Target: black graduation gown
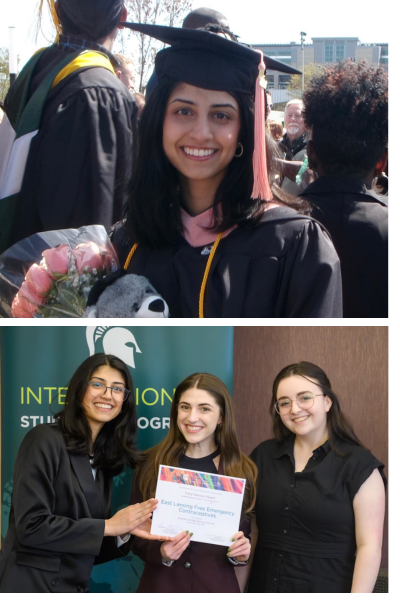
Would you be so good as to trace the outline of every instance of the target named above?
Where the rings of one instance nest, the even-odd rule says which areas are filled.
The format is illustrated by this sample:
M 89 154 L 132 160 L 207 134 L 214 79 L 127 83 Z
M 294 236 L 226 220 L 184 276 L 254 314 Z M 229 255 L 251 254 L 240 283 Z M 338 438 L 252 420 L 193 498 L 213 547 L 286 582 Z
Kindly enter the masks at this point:
M 115 537 L 104 537 L 104 520 L 110 518 L 111 506 L 112 478 L 107 478 L 100 468 L 94 480 L 88 455 L 73 454 L 68 452 L 58 424 L 41 424 L 29 431 L 21 444 L 14 467 L 12 502 L 8 528 L 0 553 L 0 592 L 85 592 L 93 565 L 126 555 L 131 548 L 132 539 L 118 549 Z
M 387 318 L 388 314 L 388 209 L 384 200 L 380 198 L 360 180 L 350 177 L 321 177 L 307 187 L 301 195 L 313 205 L 312 216 L 320 221 L 328 230 L 340 259 L 343 285 L 343 316 L 347 318 L 371 318 L 376 317 Z
M 251 230 L 237 228 L 221 240 L 212 262 L 207 282 L 204 305 L 204 316 L 213 318 L 228 317 L 342 317 L 341 281 L 339 260 L 327 232 L 314 220 L 299 214 L 289 207 L 279 207 L 266 211 L 260 224 Z M 202 254 L 204 247 L 192 247 L 180 236 L 172 250 L 151 250 L 139 246 L 132 258 L 128 272 L 146 276 L 169 306 L 171 317 L 199 317 L 199 294 L 209 254 Z M 122 266 L 131 246 L 122 227 L 118 227 L 111 238 L 119 253 Z
M 121 217 L 126 195 L 126 185 L 130 178 L 133 159 L 133 142 L 135 134 L 137 108 L 133 97 L 122 83 L 106 68 L 94 67 L 69 75 L 50 91 L 46 101 L 39 133 L 32 139 L 20 195 L 21 199 L 11 240 L 12 244 L 36 232 L 77 227 L 93 224 L 103 224 L 107 229 Z M 30 89 L 30 95 L 53 67 L 67 55 L 53 45 L 45 53 L 37 65 Z M 12 87 L 6 101 L 12 111 L 13 93 Z

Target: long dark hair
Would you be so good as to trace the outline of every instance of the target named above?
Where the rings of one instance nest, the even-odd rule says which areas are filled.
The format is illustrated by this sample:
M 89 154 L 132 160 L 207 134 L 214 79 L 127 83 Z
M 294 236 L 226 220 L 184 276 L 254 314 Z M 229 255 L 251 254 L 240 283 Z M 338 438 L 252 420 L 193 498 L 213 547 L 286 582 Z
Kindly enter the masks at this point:
M 163 125 L 168 99 L 175 88 L 181 83 L 173 79 L 164 77 L 151 94 L 144 108 L 139 125 L 139 152 L 135 163 L 127 211 L 128 228 L 133 239 L 141 244 L 154 248 L 173 245 L 178 232 L 182 230 L 180 207 L 178 171 L 168 161 L 163 148 Z M 239 139 L 245 150 L 240 158 L 234 158 L 229 165 L 227 173 L 217 190 L 213 201 L 215 222 L 217 231 L 223 231 L 235 225 L 243 227 L 255 227 L 261 218 L 265 207 L 264 201 L 251 199 L 254 178 L 252 164 L 254 144 L 254 103 L 249 95 L 233 92 L 229 92 L 238 103 L 241 122 Z M 279 189 L 274 183 L 279 163 L 272 159 L 280 156 L 274 141 L 267 135 L 267 148 L 269 176 L 274 195 L 280 201 L 299 210 L 306 210 L 309 206 L 302 198 L 295 198 Z M 222 215 L 216 210 L 220 203 Z
M 82 406 L 82 402 L 87 389 L 87 385 L 96 370 L 100 367 L 106 365 L 119 371 L 124 379 L 126 388 L 130 392 L 127 399 L 123 403 L 120 414 L 113 420 L 104 424 L 96 438 L 92 451 L 94 456 L 93 467 L 103 469 L 110 477 L 122 472 L 124 465 L 134 466 L 140 459 L 140 455 L 136 449 L 134 440 L 137 432 L 136 414 L 133 382 L 128 368 L 124 362 L 113 355 L 98 353 L 86 359 L 77 369 L 69 382 L 65 400 L 65 408 L 58 413 L 54 417 L 60 426 L 68 451 L 79 454 L 88 454 L 91 447 L 92 434 Z
M 327 423 L 328 437 L 331 447 L 337 454 L 341 455 L 341 453 L 335 444 L 335 436 L 343 440 L 365 447 L 356 435 L 351 424 L 342 411 L 337 397 L 326 374 L 321 368 L 310 362 L 303 361 L 288 366 L 281 370 L 276 377 L 273 384 L 273 389 L 271 402 L 269 411 L 273 420 L 273 429 L 274 435 L 277 440 L 283 442 L 293 434 L 283 423 L 279 415 L 275 409 L 275 404 L 277 400 L 277 390 L 280 382 L 284 379 L 293 375 L 301 376 L 312 383 L 316 383 L 321 389 L 325 396 L 329 397 L 332 402 L 331 407 L 327 414 Z
M 243 505 L 243 512 L 250 512 L 255 505 L 256 491 L 257 468 L 253 462 L 240 450 L 236 433 L 231 397 L 227 388 L 223 382 L 215 376 L 207 373 L 196 373 L 189 376 L 177 386 L 173 399 L 171 407 L 169 432 L 163 441 L 145 453 L 146 459 L 144 463 L 137 471 L 137 484 L 143 498 L 154 497 L 159 465 L 178 466 L 179 457 L 186 451 L 187 443 L 177 424 L 178 408 L 180 399 L 184 392 L 194 388 L 207 391 L 214 398 L 220 409 L 222 417 L 222 426 L 215 429 L 215 442 L 219 449 L 225 475 L 246 479 L 246 487 Z

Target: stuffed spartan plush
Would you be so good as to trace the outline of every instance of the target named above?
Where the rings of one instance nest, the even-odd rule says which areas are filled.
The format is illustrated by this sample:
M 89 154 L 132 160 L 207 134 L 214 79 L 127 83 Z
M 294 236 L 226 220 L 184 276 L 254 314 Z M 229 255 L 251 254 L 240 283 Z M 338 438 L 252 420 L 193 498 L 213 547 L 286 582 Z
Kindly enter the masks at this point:
M 154 288 L 145 277 L 131 274 L 122 276 L 116 273 L 97 282 L 90 292 L 84 318 L 169 318 L 169 310 L 165 301 L 159 296 Z

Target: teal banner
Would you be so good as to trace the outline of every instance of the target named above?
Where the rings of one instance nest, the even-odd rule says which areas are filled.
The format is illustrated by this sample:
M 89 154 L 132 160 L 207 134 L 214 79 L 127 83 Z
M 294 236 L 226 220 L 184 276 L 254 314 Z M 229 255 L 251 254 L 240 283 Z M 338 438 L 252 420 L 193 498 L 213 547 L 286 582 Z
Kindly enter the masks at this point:
M 117 355 L 129 366 L 134 380 L 138 421 L 138 446 L 142 451 L 161 441 L 168 431 L 170 408 L 174 390 L 181 381 L 194 372 L 209 372 L 222 379 L 232 393 L 233 373 L 233 327 L 186 327 L 161 325 L 124 327 L 118 326 L 9 326 L 0 328 L 1 374 L 1 446 L 2 450 L 1 479 L 2 501 L 1 531 L 3 539 L 6 534 L 11 501 L 13 466 L 20 443 L 29 429 L 40 423 L 51 422 L 53 414 L 61 410 L 65 399 L 65 389 L 76 368 L 89 356 L 97 352 Z M 90 586 L 91 592 L 135 592 L 143 569 L 141 560 L 131 554 L 127 557 L 93 568 Z M 114 479 L 113 513 L 128 505 L 132 482 L 132 472 L 127 470 Z

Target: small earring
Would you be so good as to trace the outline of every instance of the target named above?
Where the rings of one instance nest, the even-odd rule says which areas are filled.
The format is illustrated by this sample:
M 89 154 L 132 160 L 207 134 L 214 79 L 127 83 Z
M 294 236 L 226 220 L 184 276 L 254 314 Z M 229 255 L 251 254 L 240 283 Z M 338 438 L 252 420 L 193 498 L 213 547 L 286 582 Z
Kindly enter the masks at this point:
M 217 428 L 221 430 L 222 428 L 222 423 L 218 423 L 217 427 L 219 427 Z
M 242 143 L 239 142 L 237 145 L 237 150 L 240 146 L 240 153 L 238 154 L 235 153 L 234 156 L 237 158 L 241 157 L 243 155 L 244 149 Z

